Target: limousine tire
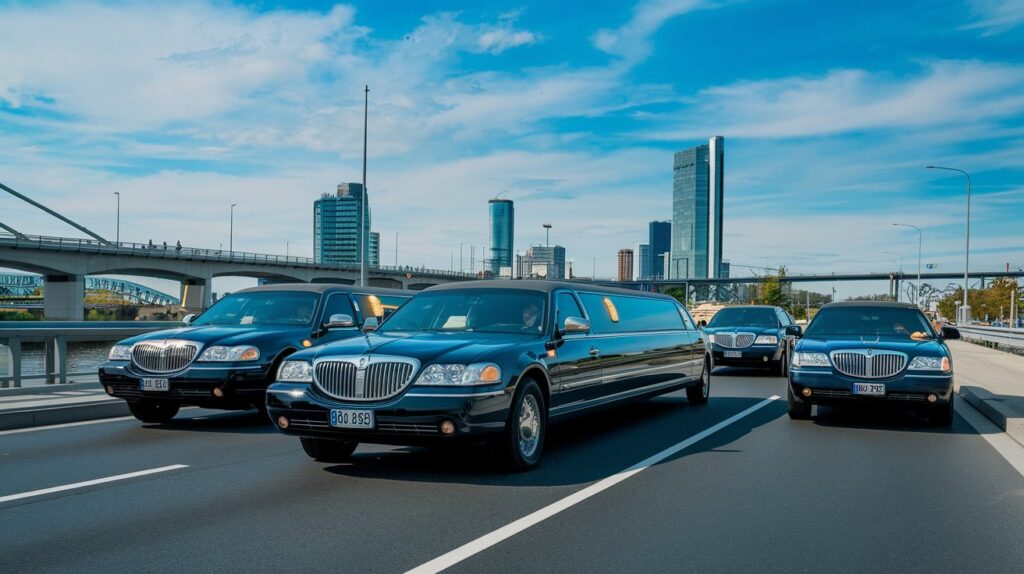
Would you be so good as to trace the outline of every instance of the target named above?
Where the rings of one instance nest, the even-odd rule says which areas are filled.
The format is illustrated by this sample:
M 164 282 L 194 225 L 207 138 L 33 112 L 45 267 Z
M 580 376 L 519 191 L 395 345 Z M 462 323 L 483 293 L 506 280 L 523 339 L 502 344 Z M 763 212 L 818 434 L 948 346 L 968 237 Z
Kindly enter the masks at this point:
M 513 399 L 508 422 L 505 429 L 497 439 L 496 452 L 503 466 L 512 471 L 522 471 L 535 467 L 539 462 L 543 448 L 546 432 L 547 412 L 542 392 L 538 384 L 533 379 L 523 378 L 519 384 Z
M 788 413 L 790 419 L 795 420 L 805 420 L 811 418 L 812 410 L 812 404 L 808 402 L 798 401 L 792 393 L 792 388 L 787 380 L 787 391 Z
M 350 459 L 352 454 L 357 448 L 359 443 L 355 441 L 326 439 L 306 437 L 300 437 L 300 441 L 303 449 L 308 456 L 318 461 L 331 463 L 344 462 Z
M 689 404 L 694 405 L 703 405 L 707 403 L 709 398 L 711 379 L 710 374 L 711 370 L 709 362 L 705 359 L 700 378 L 698 384 L 690 386 L 686 388 L 686 393 Z
M 144 400 L 137 401 L 129 401 L 128 406 L 129 410 L 134 417 L 143 422 L 152 424 L 157 423 L 164 423 L 170 421 L 179 411 L 179 405 L 171 402 L 155 400 Z
M 788 376 L 788 354 L 784 351 L 780 358 L 774 366 L 773 370 L 775 376 L 784 378 Z

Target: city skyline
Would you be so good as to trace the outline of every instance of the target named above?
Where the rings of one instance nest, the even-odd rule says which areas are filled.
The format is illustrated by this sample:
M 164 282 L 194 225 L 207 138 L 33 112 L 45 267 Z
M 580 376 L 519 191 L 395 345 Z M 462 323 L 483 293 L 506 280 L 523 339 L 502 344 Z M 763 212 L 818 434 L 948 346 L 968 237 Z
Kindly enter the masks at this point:
M 543 241 L 542 223 L 554 217 L 555 231 L 584 269 L 597 257 L 597 275 L 614 276 L 614 250 L 643 239 L 639 227 L 670 212 L 666 156 L 711 134 L 723 134 L 731 143 L 724 243 L 735 273 L 746 266 L 787 265 L 791 271 L 892 269 L 882 251 L 916 252 L 915 238 L 889 224 L 906 219 L 923 229 L 923 259 L 944 271 L 962 266 L 964 181 L 922 169 L 929 163 L 953 164 L 973 174 L 972 268 L 1024 265 L 1017 228 L 1024 215 L 1022 144 L 1014 135 L 1024 122 L 1024 108 L 1016 96 L 1024 87 L 1024 67 L 1018 62 L 1024 36 L 1019 20 L 998 20 L 979 3 L 957 1 L 939 8 L 877 4 L 870 18 L 849 6 L 832 6 L 786 18 L 755 3 L 667 3 L 603 4 L 569 27 L 561 17 L 580 8 L 524 2 L 515 14 L 473 6 L 456 14 L 412 5 L 384 12 L 371 3 L 313 9 L 289 4 L 268 8 L 199 2 L 186 10 L 171 4 L 122 4 L 115 10 L 95 2 L 75 2 L 66 10 L 22 4 L 0 7 L 12 57 L 0 64 L 0 115 L 3 181 L 109 235 L 114 235 L 114 191 L 121 192 L 121 236 L 125 240 L 228 246 L 228 206 L 237 202 L 234 245 L 241 250 L 313 256 L 306 209 L 325 187 L 361 169 L 362 85 L 371 84 L 368 179 L 374 190 L 374 221 L 390 264 L 395 231 L 401 231 L 400 263 L 446 268 L 459 242 L 488 246 L 487 222 L 476 208 L 501 189 L 516 189 L 518 248 Z M 73 235 L 66 227 L 2 200 L 0 208 L 30 233 Z M 672 61 L 694 46 L 715 46 L 715 57 L 678 73 Z M 857 45 L 821 32 L 835 26 L 853 27 L 861 40 Z M 69 69 L 62 64 L 69 49 L 102 66 Z M 792 42 L 765 42 L 765 32 L 739 33 L 749 29 L 784 33 Z M 88 29 L 73 45 L 68 30 Z M 816 45 L 813 58 L 796 47 Z M 875 26 L 880 15 L 892 28 Z

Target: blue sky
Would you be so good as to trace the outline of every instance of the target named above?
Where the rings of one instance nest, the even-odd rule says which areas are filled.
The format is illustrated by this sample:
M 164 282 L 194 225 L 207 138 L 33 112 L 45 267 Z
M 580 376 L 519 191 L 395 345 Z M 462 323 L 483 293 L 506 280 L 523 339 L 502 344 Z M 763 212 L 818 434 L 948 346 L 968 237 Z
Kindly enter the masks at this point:
M 786 264 L 794 271 L 890 270 L 897 264 L 882 251 L 902 252 L 908 269 L 916 257 L 916 235 L 890 223 L 910 223 L 924 228 L 924 260 L 948 271 L 962 267 L 964 188 L 962 177 L 922 169 L 930 162 L 968 169 L 974 177 L 972 268 L 1024 267 L 1024 1 L 984 0 L 937 2 L 661 1 L 632 2 L 356 2 L 0 3 L 0 180 L 112 237 L 114 190 L 122 193 L 122 239 L 215 247 L 228 241 L 228 205 L 237 202 L 235 248 L 276 253 L 312 254 L 311 201 L 341 181 L 358 181 L 361 169 L 362 85 L 371 85 L 369 182 L 374 228 L 382 233 L 382 260 L 392 264 L 395 232 L 400 231 L 399 263 L 446 267 L 461 243 L 486 247 L 486 200 L 504 190 L 517 202 L 516 248 L 543 241 L 542 221 L 553 223 L 552 240 L 565 245 L 580 274 L 613 275 L 616 250 L 644 241 L 647 221 L 670 217 L 672 152 L 723 134 L 726 139 L 725 257 L 738 265 Z M 8 198 L 0 198 L 0 220 L 27 233 L 77 235 Z

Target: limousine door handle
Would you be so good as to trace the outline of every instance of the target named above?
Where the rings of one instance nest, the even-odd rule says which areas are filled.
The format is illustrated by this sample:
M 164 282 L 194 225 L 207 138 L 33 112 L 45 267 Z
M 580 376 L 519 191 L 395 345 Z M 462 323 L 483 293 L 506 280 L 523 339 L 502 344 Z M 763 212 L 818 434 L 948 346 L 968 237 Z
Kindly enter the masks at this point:
M 600 351 L 599 348 L 595 347 L 591 347 L 589 350 L 589 354 L 592 356 L 596 356 L 600 355 Z

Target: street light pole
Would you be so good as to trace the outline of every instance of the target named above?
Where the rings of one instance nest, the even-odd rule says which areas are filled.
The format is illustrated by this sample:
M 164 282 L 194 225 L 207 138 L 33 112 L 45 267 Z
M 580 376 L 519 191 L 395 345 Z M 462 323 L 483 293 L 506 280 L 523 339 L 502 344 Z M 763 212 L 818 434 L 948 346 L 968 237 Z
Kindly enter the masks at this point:
M 396 232 L 395 235 L 396 239 L 395 246 L 395 266 L 397 269 L 398 265 L 398 249 L 399 233 L 401 232 Z
M 918 231 L 919 237 L 918 262 L 917 273 L 917 290 L 915 299 L 915 303 L 920 306 L 920 302 L 922 294 L 921 272 L 922 260 L 922 247 L 923 235 L 922 230 L 918 227 L 910 224 L 900 223 L 893 223 L 892 226 L 900 226 L 912 228 Z
M 119 240 L 120 220 L 120 192 L 113 192 L 116 197 L 117 206 L 116 211 L 116 234 L 115 245 L 119 246 L 120 242 Z
M 367 250 L 368 236 L 367 238 L 368 230 L 366 225 L 367 217 L 367 209 L 368 197 L 366 185 L 367 157 L 367 139 L 368 117 L 368 98 L 369 88 L 366 84 L 364 94 L 364 138 L 363 161 L 362 194 L 362 199 L 359 222 L 360 252 L 360 285 L 365 287 L 367 284 Z
M 963 301 L 960 307 L 960 312 L 963 316 L 962 321 L 967 324 L 970 318 L 970 309 L 968 301 L 969 283 L 969 257 L 970 235 L 971 186 L 971 181 L 970 174 L 966 171 L 954 168 L 930 165 L 925 169 L 938 169 L 957 172 L 963 174 L 967 179 L 967 200 L 966 223 L 965 250 L 965 265 L 964 274 Z M 958 313 L 958 322 L 961 316 Z
M 550 230 L 552 227 L 552 225 L 548 223 L 545 223 L 541 225 L 545 228 L 546 232 L 546 242 L 545 246 L 550 248 L 550 243 L 549 238 Z
M 237 204 L 231 204 L 230 209 L 229 237 L 229 253 L 233 254 L 233 211 Z

